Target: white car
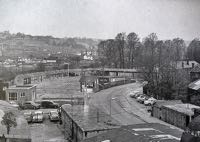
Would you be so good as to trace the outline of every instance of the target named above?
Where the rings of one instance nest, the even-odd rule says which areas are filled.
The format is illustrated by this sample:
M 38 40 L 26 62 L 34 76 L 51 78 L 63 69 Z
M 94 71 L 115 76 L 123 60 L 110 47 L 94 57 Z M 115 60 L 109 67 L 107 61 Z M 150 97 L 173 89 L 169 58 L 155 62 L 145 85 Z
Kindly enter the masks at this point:
M 156 101 L 156 99 L 152 97 L 148 99 L 149 100 L 144 101 L 144 105 L 153 105 Z
M 32 120 L 33 124 L 35 122 L 43 122 L 44 118 L 43 113 L 42 111 L 35 111 L 32 116 Z

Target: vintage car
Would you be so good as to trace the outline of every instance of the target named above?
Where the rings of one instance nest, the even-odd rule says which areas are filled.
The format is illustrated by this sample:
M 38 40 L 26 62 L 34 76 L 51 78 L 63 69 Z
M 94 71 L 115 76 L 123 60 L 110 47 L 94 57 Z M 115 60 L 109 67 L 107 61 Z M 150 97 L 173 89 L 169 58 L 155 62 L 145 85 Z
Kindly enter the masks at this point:
M 50 111 L 49 113 L 49 117 L 50 121 L 59 121 L 60 117 L 59 119 L 59 115 L 57 111 Z
M 26 112 L 25 111 L 24 116 L 28 123 L 31 123 L 32 121 L 32 112 L 28 111 L 30 112 Z
M 33 123 L 38 122 L 43 122 L 44 118 L 43 113 L 42 111 L 35 111 L 32 115 L 32 121 Z

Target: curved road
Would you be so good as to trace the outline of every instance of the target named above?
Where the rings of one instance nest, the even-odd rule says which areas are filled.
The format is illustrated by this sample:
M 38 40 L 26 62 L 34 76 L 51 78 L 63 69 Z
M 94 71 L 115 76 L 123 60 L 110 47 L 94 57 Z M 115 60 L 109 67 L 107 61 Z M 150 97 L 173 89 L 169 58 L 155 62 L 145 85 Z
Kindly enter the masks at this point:
M 132 102 L 128 99 L 133 99 L 129 97 L 128 94 L 131 90 L 141 90 L 142 92 L 141 85 L 142 84 L 136 83 L 131 83 L 133 84 L 128 84 L 110 88 L 108 89 L 103 90 L 97 93 L 91 95 L 91 97 L 89 101 L 90 104 L 94 105 L 100 109 L 101 110 L 108 114 L 111 114 L 111 117 L 116 120 L 121 124 L 119 125 L 124 125 L 137 124 L 144 123 L 147 121 L 141 117 L 136 113 L 140 113 L 144 111 L 145 111 L 145 107 L 142 105 L 136 102 Z M 134 105 L 135 105 L 135 107 L 131 106 Z

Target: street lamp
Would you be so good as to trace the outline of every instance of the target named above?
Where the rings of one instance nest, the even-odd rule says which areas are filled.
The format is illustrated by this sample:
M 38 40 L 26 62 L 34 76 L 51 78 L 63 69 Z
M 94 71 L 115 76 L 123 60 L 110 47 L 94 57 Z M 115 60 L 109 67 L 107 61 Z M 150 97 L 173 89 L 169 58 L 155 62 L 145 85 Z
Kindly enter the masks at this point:
M 112 96 L 110 96 L 110 119 L 111 117 L 111 106 L 112 100 L 115 100 L 117 98 L 112 98 Z
M 64 63 L 68 65 L 68 69 L 67 67 L 68 71 L 68 78 L 69 76 L 69 63 Z

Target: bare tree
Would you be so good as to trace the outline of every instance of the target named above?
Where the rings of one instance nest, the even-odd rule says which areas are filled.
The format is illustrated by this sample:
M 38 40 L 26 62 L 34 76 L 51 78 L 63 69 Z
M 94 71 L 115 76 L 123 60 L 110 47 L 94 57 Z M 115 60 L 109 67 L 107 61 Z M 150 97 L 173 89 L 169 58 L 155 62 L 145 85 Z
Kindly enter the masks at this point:
M 2 118 L 3 120 L 2 119 L 1 124 L 6 126 L 7 132 L 8 135 L 10 132 L 11 127 L 16 127 L 17 125 L 16 119 L 13 113 L 11 112 L 6 112 Z

